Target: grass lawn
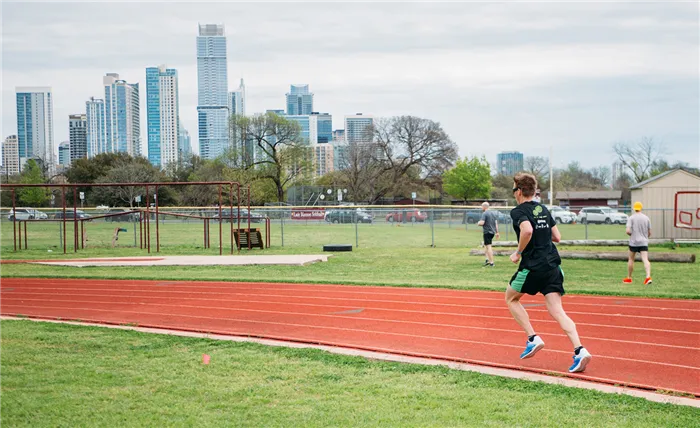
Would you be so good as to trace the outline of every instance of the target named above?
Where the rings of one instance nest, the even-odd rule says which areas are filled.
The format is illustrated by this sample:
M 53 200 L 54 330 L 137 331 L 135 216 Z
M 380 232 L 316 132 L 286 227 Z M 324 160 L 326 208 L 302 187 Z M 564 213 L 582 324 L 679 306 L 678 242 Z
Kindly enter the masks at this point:
M 374 361 L 363 358 L 333 355 L 322 351 L 267 347 L 262 345 L 177 337 L 91 327 L 72 326 L 24 321 L 2 321 L 2 418 L 6 426 L 314 426 L 647 426 L 695 426 L 700 418 L 700 409 L 656 403 L 637 398 L 497 377 L 436 367 Z M 202 353 L 211 354 L 211 363 L 206 366 L 201 364 Z
M 483 257 L 469 256 L 469 250 L 479 246 L 481 231 L 470 224 L 468 232 L 462 226 L 434 228 L 436 248 L 431 248 L 431 231 L 429 225 L 409 225 L 404 226 L 360 225 L 360 246 L 349 253 L 335 253 L 328 263 L 319 263 L 307 266 L 251 266 L 118 267 L 81 268 L 28 265 L 1 265 L 1 277 L 53 277 L 194 280 L 257 281 L 362 284 L 503 290 L 516 267 L 505 257 L 497 257 L 495 269 L 482 268 Z M 626 274 L 626 262 L 583 260 L 563 260 L 563 267 L 566 273 L 566 289 L 572 293 L 606 294 L 640 296 L 700 298 L 700 285 L 698 264 L 652 263 L 654 286 L 642 287 L 643 267 L 637 262 L 634 285 L 624 285 L 621 281 Z M 281 246 L 280 227 L 273 228 L 273 247 L 264 251 L 252 250 L 251 254 L 318 254 L 325 243 L 355 243 L 355 225 L 297 224 L 285 226 L 285 246 Z M 2 259 L 38 259 L 76 257 L 148 256 L 145 250 L 123 246 L 113 248 L 105 246 L 93 247 L 66 255 L 57 247 L 57 223 L 50 230 L 30 236 L 30 249 L 13 252 L 11 223 L 2 222 Z M 165 223 L 174 230 L 164 239 L 161 254 L 219 254 L 218 248 L 203 249 L 195 242 L 201 232 L 194 224 Z M 610 238 L 619 238 L 617 225 L 597 225 L 599 234 L 608 233 Z M 700 254 L 698 246 L 672 250 L 667 247 L 652 247 L 650 251 L 671 251 Z M 625 247 L 576 247 L 576 251 L 626 251 Z M 565 238 L 580 231 L 581 225 L 562 225 L 562 232 Z M 121 245 L 134 244 L 130 229 L 120 240 Z M 92 229 L 113 229 L 113 224 L 96 222 Z M 186 244 L 169 242 L 179 233 Z M 48 226 L 44 224 L 35 224 L 30 227 Z

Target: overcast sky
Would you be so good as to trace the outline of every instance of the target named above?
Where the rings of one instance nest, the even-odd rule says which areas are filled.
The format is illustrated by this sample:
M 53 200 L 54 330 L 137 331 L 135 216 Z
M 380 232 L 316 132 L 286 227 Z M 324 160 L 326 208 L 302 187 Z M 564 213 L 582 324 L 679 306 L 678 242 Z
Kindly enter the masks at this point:
M 54 95 L 55 143 L 68 140 L 68 114 L 85 113 L 85 101 L 91 96 L 103 98 L 102 75 L 116 71 L 124 80 L 141 83 L 142 137 L 146 141 L 145 67 L 165 64 L 178 70 L 180 81 L 180 115 L 197 151 L 197 87 L 195 43 L 198 23 L 222 23 L 227 27 L 229 88 L 235 90 L 241 77 L 246 80 L 247 114 L 285 108 L 285 95 L 291 83 L 308 83 L 314 96 L 314 110 L 333 114 L 334 129 L 343 128 L 343 116 L 360 112 L 376 116 L 413 115 L 437 121 L 459 146 L 460 155 L 485 155 L 492 164 L 499 151 L 521 150 L 526 156 L 547 154 L 553 145 L 555 167 L 577 159 L 585 167 L 612 164 L 612 143 L 649 136 L 665 143 L 668 160 L 700 165 L 699 7 L 697 2 L 675 3 L 652 3 L 404 3 L 119 3 L 2 3 L 2 137 L 16 133 L 15 86 L 52 86 Z

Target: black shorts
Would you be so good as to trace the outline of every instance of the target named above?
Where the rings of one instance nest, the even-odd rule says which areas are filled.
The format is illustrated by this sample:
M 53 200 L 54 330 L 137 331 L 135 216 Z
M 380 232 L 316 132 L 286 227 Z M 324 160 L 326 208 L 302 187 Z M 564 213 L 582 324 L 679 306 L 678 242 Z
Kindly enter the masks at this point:
M 564 296 L 565 292 L 563 285 L 564 277 L 563 271 L 560 266 L 556 268 L 548 271 L 531 271 L 527 269 L 520 270 L 513 275 L 510 282 L 510 286 L 516 291 L 532 295 L 536 295 L 538 292 L 544 295 L 553 292 L 557 292 Z
M 637 253 L 643 252 L 648 252 L 648 246 L 629 246 L 629 248 L 630 252 Z
M 492 241 L 495 235 L 495 234 L 488 233 L 484 233 L 483 235 L 484 245 L 492 245 Z

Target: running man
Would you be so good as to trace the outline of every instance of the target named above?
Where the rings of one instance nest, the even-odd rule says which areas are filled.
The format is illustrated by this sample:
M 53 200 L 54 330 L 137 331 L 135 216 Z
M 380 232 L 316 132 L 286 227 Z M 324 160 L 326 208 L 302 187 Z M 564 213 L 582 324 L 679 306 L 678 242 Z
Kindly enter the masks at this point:
M 493 211 L 489 211 L 489 205 L 488 201 L 481 204 L 483 212 L 479 222 L 476 224 L 483 227 L 483 240 L 485 248 L 486 259 L 483 266 L 487 266 L 494 267 L 494 262 L 492 246 L 492 241 L 494 237 L 501 238 L 498 229 L 497 214 Z
M 628 219 L 626 227 L 626 233 L 630 236 L 629 243 L 628 268 L 628 276 L 623 279 L 623 283 L 632 283 L 632 275 L 634 267 L 635 258 L 635 254 L 639 252 L 645 269 L 646 277 L 643 284 L 648 285 L 652 284 L 651 271 L 651 267 L 648 255 L 648 246 L 651 235 L 651 225 L 650 220 L 646 215 L 642 213 L 642 202 L 635 202 L 633 206 L 634 212 Z
M 573 364 L 568 369 L 570 373 L 583 372 L 591 359 L 591 355 L 582 345 L 574 322 L 568 317 L 563 308 L 561 296 L 566 293 L 563 287 L 564 274 L 561 268 L 561 259 L 553 242 L 560 242 L 561 235 L 550 213 L 545 206 L 533 201 L 537 184 L 535 176 L 525 173 L 518 173 L 514 178 L 513 194 L 519 205 L 510 212 L 518 242 L 518 249 L 509 257 L 513 263 L 520 263 L 518 270 L 513 276 L 507 289 L 505 299 L 511 313 L 520 326 L 524 329 L 528 337 L 525 349 L 520 356 L 521 359 L 531 358 L 544 347 L 544 341 L 537 335 L 530 322 L 528 314 L 520 302 L 521 297 L 525 294 L 535 295 L 539 292 L 544 295 L 547 309 L 550 315 L 557 321 L 568 337 L 574 348 Z

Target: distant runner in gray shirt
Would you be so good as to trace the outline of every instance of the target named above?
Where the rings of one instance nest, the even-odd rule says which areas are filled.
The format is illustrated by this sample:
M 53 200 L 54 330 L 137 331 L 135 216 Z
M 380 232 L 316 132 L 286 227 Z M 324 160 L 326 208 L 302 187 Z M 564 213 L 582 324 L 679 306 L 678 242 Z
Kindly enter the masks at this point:
M 650 263 L 648 257 L 648 250 L 649 238 L 651 235 L 651 224 L 650 220 L 645 214 L 641 213 L 642 207 L 641 202 L 635 202 L 634 207 L 634 213 L 628 219 L 626 227 L 626 233 L 630 236 L 629 245 L 628 268 L 628 276 L 622 281 L 625 283 L 632 283 L 632 276 L 636 252 L 639 253 L 645 268 L 646 277 L 644 281 L 644 285 L 648 285 L 652 283 L 650 272 Z
M 484 202 L 482 205 L 483 212 L 478 225 L 483 227 L 483 236 L 486 258 L 484 266 L 494 267 L 494 263 L 492 247 L 492 241 L 495 235 L 498 239 L 500 236 L 498 229 L 497 214 L 496 212 L 488 210 L 489 206 L 488 202 Z

